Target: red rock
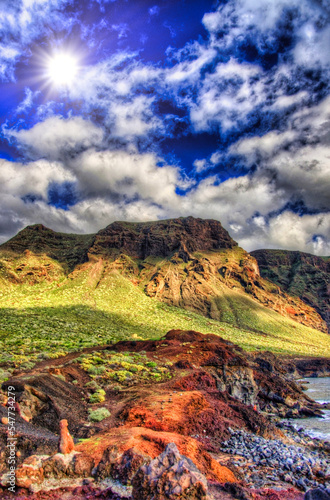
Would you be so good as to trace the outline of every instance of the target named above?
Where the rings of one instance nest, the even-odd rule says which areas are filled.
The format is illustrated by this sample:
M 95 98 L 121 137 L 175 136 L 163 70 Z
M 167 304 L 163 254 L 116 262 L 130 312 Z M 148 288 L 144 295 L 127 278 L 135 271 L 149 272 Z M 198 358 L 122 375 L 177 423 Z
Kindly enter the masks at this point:
M 66 419 L 62 419 L 60 422 L 60 433 L 59 448 L 59 452 L 63 454 L 67 454 L 71 453 L 74 449 L 74 444 L 73 439 L 68 430 L 68 423 Z
M 180 454 L 174 443 L 169 443 L 166 448 L 165 451 L 147 465 L 141 467 L 133 479 L 133 491 L 132 496 L 134 500 L 162 500 L 165 498 L 172 499 L 203 500 L 209 498 L 207 494 L 208 490 L 206 477 L 202 474 L 191 460 Z

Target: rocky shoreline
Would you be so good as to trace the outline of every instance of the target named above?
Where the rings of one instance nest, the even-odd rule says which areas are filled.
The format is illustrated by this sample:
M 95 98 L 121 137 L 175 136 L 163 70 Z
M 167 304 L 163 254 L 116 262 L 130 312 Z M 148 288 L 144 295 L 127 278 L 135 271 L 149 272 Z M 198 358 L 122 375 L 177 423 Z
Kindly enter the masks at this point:
M 286 431 L 286 435 L 297 444 L 288 444 L 279 439 L 266 439 L 241 430 L 237 431 L 230 430 L 231 436 L 229 440 L 223 443 L 221 450 L 235 456 L 240 468 L 244 474 L 244 478 L 250 488 L 279 487 L 285 488 L 289 484 L 305 491 L 311 488 L 330 488 L 330 468 L 329 443 L 319 440 L 313 440 L 302 432 L 297 432 L 290 423 L 280 423 L 281 429 Z
M 173 330 L 160 340 L 148 341 L 129 341 L 91 349 L 39 364 L 33 370 L 17 373 L 2 385 L 0 413 L 0 498 L 45 499 L 90 499 L 95 498 L 143 500 L 183 499 L 228 500 L 328 500 L 330 496 L 330 443 L 317 439 L 313 439 L 282 418 L 320 415 L 323 407 L 306 396 L 298 383 L 294 380 L 295 368 L 288 375 L 288 361 L 267 353 L 247 354 L 235 345 L 216 336 L 190 331 Z M 17 409 L 16 421 L 17 457 L 16 484 L 17 490 L 14 495 L 8 491 L 7 460 L 6 444 L 8 433 L 6 390 L 15 386 Z M 58 434 L 60 428 L 74 437 L 74 446 L 67 435 L 66 439 L 70 446 L 66 447 Z M 323 374 L 328 360 L 312 366 L 320 366 Z

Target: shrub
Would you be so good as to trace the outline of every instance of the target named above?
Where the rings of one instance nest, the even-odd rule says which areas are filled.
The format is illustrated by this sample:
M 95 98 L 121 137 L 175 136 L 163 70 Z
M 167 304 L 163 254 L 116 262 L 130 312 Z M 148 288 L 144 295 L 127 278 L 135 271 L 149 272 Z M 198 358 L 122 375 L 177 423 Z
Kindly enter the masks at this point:
M 97 366 L 99 367 L 94 366 L 90 366 L 87 371 L 88 371 L 89 374 L 98 375 L 100 375 L 103 374 L 106 370 L 107 369 L 103 366 Z
M 89 414 L 89 420 L 93 421 L 94 422 L 99 422 L 103 420 L 111 415 L 108 409 L 103 407 L 104 408 L 99 408 L 95 410 L 91 410 Z
M 105 401 L 105 391 L 102 389 L 98 389 L 94 394 L 90 396 L 89 401 L 89 402 L 93 404 L 94 403 L 100 403 Z
M 91 381 L 85 384 L 85 386 L 94 390 L 98 390 L 102 388 L 97 384 L 98 383 L 94 380 Z
M 95 362 L 97 364 L 103 364 L 103 359 L 99 356 L 94 355 L 93 357 L 92 355 L 92 362 Z
M 22 363 L 20 366 L 21 369 L 28 370 L 32 369 L 35 365 L 35 363 L 33 362 L 24 362 L 26 363 Z
M 155 362 L 149 361 L 151 362 L 147 362 L 146 365 L 146 366 L 151 367 L 153 368 L 157 366 L 157 363 Z

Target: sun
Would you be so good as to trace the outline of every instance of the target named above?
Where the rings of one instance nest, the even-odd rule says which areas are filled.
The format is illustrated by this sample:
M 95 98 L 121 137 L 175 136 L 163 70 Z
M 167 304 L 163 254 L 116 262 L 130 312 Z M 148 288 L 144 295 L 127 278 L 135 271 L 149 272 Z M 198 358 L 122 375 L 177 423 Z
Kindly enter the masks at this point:
M 68 86 L 73 83 L 77 75 L 78 71 L 78 62 L 76 58 L 72 55 L 67 53 L 59 53 L 49 58 L 47 68 L 47 77 L 51 80 L 52 84 L 58 87 Z

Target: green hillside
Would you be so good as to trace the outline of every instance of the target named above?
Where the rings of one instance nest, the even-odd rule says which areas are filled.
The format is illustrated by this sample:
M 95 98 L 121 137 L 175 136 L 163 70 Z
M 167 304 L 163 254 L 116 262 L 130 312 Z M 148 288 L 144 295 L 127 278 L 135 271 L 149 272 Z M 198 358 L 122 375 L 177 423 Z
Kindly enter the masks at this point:
M 221 307 L 224 312 L 224 321 L 220 322 L 183 309 L 165 304 L 145 295 L 141 289 L 115 270 L 104 274 L 99 262 L 91 263 L 66 276 L 58 262 L 44 256 L 29 257 L 30 274 L 33 284 L 15 282 L 15 269 L 26 262 L 26 257 L 1 259 L 0 266 L 1 289 L 0 294 L 0 363 L 12 366 L 31 367 L 35 361 L 59 356 L 65 353 L 90 346 L 100 345 L 126 339 L 160 338 L 170 329 L 188 329 L 218 334 L 248 350 L 268 350 L 279 353 L 319 356 L 330 356 L 329 335 L 305 326 L 264 307 L 241 291 L 227 290 L 215 300 L 222 301 Z M 40 283 L 37 276 L 41 269 L 47 269 L 49 280 L 41 271 Z

